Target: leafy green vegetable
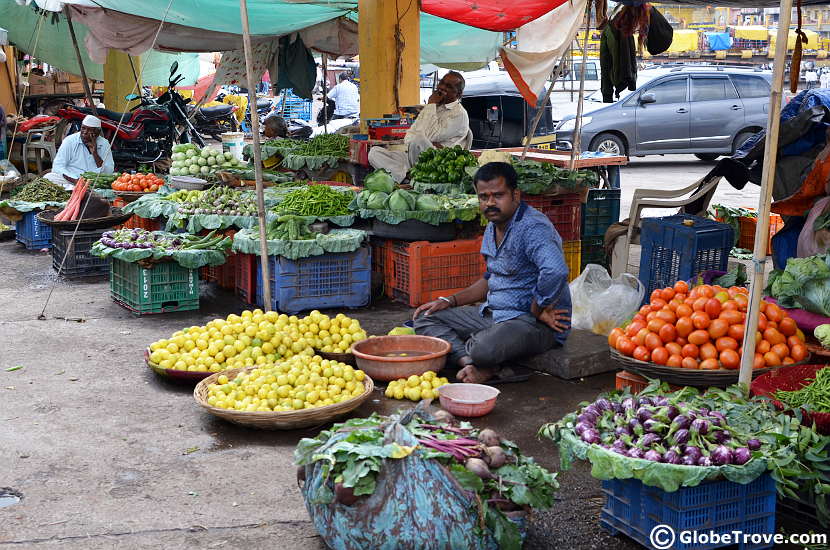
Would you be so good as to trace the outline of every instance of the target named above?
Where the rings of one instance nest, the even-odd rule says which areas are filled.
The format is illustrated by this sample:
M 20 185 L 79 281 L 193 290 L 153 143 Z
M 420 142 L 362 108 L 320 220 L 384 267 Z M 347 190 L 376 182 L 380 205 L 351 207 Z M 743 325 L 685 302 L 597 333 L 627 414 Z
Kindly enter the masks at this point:
M 371 193 L 366 203 L 366 207 L 370 209 L 377 210 L 386 208 L 389 196 L 386 192 L 380 191 L 376 191 Z
M 385 170 L 377 170 L 365 177 L 364 186 L 368 191 L 380 191 L 391 194 L 395 186 L 394 180 L 389 172 Z
M 743 286 L 748 280 L 745 266 L 742 264 L 738 264 L 736 268 L 722 276 L 717 278 L 713 282 L 713 284 L 725 287 L 739 286 Z
M 830 316 L 830 267 L 828 263 L 830 256 L 818 255 L 805 258 L 789 258 L 785 270 L 776 270 L 771 273 L 765 293 L 777 299 L 782 307 L 789 308 L 800 308 L 821 315 Z
M 418 196 L 416 204 L 416 209 L 425 211 L 436 210 L 440 210 L 441 207 L 438 201 L 434 195 L 422 194 Z
M 830 324 L 824 324 L 818 326 L 814 331 L 814 335 L 820 342 L 825 348 L 830 348 Z
M 415 195 L 403 189 L 398 189 L 392 193 L 389 197 L 388 205 L 390 210 L 397 211 L 409 211 L 416 210 L 416 202 L 417 200 Z

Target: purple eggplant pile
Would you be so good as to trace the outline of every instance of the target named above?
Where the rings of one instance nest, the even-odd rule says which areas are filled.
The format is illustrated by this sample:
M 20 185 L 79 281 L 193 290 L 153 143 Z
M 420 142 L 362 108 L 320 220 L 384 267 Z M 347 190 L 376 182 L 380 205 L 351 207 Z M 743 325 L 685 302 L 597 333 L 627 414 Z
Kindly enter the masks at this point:
M 578 411 L 574 431 L 583 442 L 597 445 L 623 456 L 676 465 L 701 466 L 743 465 L 751 460 L 753 451 L 761 449 L 761 440 L 746 438 L 728 425 L 725 417 L 722 413 L 704 408 L 694 408 L 683 402 L 674 403 L 666 397 L 626 397 L 618 402 L 602 397 Z
M 205 236 L 199 236 L 187 234 L 173 235 L 147 231 L 143 229 L 136 228 L 114 230 L 103 233 L 99 242 L 104 246 L 111 248 L 130 249 L 155 249 L 163 251 L 190 250 L 224 250 L 230 247 L 232 243 L 232 239 L 214 231 Z

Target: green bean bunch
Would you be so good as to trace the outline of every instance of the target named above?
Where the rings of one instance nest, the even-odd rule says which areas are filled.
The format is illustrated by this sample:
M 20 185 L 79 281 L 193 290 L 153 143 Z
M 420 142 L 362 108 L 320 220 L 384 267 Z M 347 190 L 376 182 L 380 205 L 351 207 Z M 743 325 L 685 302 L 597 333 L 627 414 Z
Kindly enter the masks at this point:
M 830 413 L 830 368 L 825 368 L 817 372 L 812 382 L 799 390 L 789 391 L 780 390 L 775 393 L 774 397 L 783 403 L 791 407 L 796 408 L 807 406 L 814 412 L 819 412 Z
M 286 214 L 295 214 L 303 216 L 330 217 L 350 214 L 348 207 L 355 195 L 351 192 L 337 191 L 326 185 L 310 185 L 306 187 L 290 192 L 276 208 L 279 213 Z
M 38 178 L 33 181 L 16 190 L 13 194 L 13 199 L 17 201 L 30 202 L 46 202 L 50 201 L 57 202 L 64 202 L 69 198 L 70 192 L 65 190 L 62 186 L 56 184 L 44 178 Z

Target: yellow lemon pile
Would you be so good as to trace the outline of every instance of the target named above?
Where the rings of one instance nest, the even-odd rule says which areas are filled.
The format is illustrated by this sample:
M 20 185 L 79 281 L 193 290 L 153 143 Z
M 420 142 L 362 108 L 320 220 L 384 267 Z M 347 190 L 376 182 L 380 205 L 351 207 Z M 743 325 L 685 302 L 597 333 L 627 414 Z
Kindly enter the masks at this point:
M 311 341 L 311 345 L 316 349 L 328 353 L 343 353 L 350 352 L 353 343 L 358 342 L 367 338 L 367 334 L 362 328 L 358 320 L 352 319 L 341 313 L 333 318 L 315 311 L 301 321 L 301 329 L 305 327 L 304 336 Z
M 330 405 L 355 398 L 364 393 L 365 373 L 346 364 L 327 360 L 315 355 L 310 357 L 300 354 L 275 364 L 255 368 L 247 373 L 241 373 L 231 380 L 224 374 L 219 375 L 215 383 L 208 386 L 208 404 L 215 407 L 243 411 L 282 411 L 299 410 Z
M 435 372 L 429 371 L 420 376 L 412 375 L 407 379 L 401 378 L 401 379 L 389 382 L 385 392 L 386 397 L 392 398 L 400 400 L 405 398 L 414 401 L 419 401 L 423 399 L 434 399 L 438 397 L 437 389 L 442 386 L 449 383 L 447 378 L 437 376 Z

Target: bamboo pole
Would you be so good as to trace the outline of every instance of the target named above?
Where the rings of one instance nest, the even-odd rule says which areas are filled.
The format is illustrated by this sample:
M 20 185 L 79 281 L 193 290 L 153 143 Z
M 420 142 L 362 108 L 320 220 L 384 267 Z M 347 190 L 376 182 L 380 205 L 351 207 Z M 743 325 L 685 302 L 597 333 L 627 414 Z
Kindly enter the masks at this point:
M 581 143 L 582 117 L 584 108 L 584 95 L 588 45 L 588 40 L 590 32 L 590 7 L 591 3 L 589 1 L 589 6 L 586 12 L 585 19 L 585 35 L 582 47 L 582 60 L 578 101 L 574 130 L 574 137 L 569 165 L 569 170 L 574 170 L 577 158 L 580 155 Z
M 64 12 L 67 19 L 68 26 L 72 40 L 75 53 L 81 72 L 82 82 L 86 98 L 94 114 L 97 116 L 98 112 L 90 90 L 88 80 L 82 58 L 71 17 L 69 6 L 65 4 L 64 8 Z
M 787 52 L 788 33 L 791 20 L 792 0 L 781 0 L 769 108 L 767 128 L 765 139 L 765 150 L 753 258 L 753 271 L 750 289 L 750 299 L 745 326 L 739 381 L 749 386 L 752 380 L 752 372 L 756 346 L 755 337 L 758 326 L 762 293 L 765 283 L 764 271 L 766 260 L 766 251 L 769 233 L 769 219 L 771 196 L 775 178 L 784 74 Z
M 268 260 L 266 233 L 266 223 L 260 142 L 259 121 L 256 107 L 257 103 L 256 89 L 253 68 L 252 50 L 249 26 L 247 4 L 246 0 L 240 0 L 240 12 L 243 35 L 243 43 L 246 67 L 249 109 L 251 114 L 251 124 L 253 136 L 253 153 L 259 228 L 260 251 L 263 286 L 264 306 L 264 311 L 270 311 L 272 302 L 270 279 L 270 268 Z
M 328 109 L 327 70 L 327 55 L 324 51 L 321 55 L 322 57 L 322 67 L 323 77 L 322 81 L 323 97 L 323 109 L 324 115 L 323 119 L 324 125 L 324 133 L 328 135 Z M 330 115 L 334 116 L 334 110 Z

